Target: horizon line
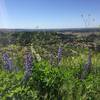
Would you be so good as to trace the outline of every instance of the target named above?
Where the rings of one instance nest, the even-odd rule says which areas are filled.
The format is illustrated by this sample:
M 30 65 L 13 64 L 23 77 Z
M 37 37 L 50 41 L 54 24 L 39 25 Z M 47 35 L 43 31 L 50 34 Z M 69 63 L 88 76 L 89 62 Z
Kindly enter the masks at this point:
M 23 29 L 28 30 L 26 29 L 33 30 L 42 30 L 40 29 L 44 30 L 42 29 L 48 29 L 46 30 L 51 29 L 95 29 L 95 28 L 99 29 L 100 27 L 71 27 L 73 28 L 70 27 L 68 28 L 0 28 L 0 30 L 3 29 L 9 29 L 7 30 L 12 29 L 12 30 L 15 29 Z

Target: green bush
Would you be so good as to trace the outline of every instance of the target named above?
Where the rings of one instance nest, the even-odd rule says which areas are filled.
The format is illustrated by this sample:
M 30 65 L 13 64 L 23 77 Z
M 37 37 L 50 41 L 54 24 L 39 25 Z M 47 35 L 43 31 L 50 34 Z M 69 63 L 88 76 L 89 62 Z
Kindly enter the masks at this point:
M 32 87 L 33 87 L 39 92 L 38 97 L 39 95 L 39 98 L 44 100 L 44 99 L 48 100 L 48 99 L 52 100 L 50 99 L 55 99 L 56 97 L 56 99 L 61 97 L 61 88 L 63 85 L 65 77 L 64 79 L 64 73 L 56 66 L 51 66 L 47 63 L 45 62 L 40 63 L 36 64 L 34 68 L 33 67 L 32 79 L 31 84 L 33 84 Z

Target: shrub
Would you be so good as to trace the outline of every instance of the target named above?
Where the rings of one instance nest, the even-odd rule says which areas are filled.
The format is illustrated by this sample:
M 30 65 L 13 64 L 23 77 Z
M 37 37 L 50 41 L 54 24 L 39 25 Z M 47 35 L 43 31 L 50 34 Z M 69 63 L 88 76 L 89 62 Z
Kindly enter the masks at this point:
M 54 99 L 55 97 L 57 98 L 61 97 L 61 88 L 63 85 L 64 79 L 64 75 L 62 71 L 57 67 L 51 66 L 47 63 L 45 62 L 39 62 L 41 63 L 37 63 L 33 69 L 32 78 L 32 82 L 31 80 L 32 89 L 33 87 L 40 93 L 38 94 L 39 98 L 44 100 L 44 99 L 48 100 L 46 99 Z

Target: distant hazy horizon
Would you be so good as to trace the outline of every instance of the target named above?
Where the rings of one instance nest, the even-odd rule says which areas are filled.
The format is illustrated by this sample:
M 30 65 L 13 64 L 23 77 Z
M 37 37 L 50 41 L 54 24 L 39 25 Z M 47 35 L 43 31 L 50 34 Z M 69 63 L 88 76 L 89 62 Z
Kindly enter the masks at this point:
M 0 0 L 0 28 L 15 29 L 53 29 L 70 28 L 79 28 L 94 27 L 98 27 L 100 24 L 100 0 Z M 83 15 L 83 19 L 82 17 Z

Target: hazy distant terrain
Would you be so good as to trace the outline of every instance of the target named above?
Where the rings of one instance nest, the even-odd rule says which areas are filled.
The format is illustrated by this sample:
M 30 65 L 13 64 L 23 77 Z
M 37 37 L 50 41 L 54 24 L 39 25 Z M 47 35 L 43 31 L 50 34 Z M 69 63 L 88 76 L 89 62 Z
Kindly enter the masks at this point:
M 9 32 L 32 32 L 36 31 L 36 32 L 40 31 L 53 32 L 100 32 L 100 28 L 69 28 L 65 29 L 0 29 L 0 33 L 4 32 L 2 33 Z

